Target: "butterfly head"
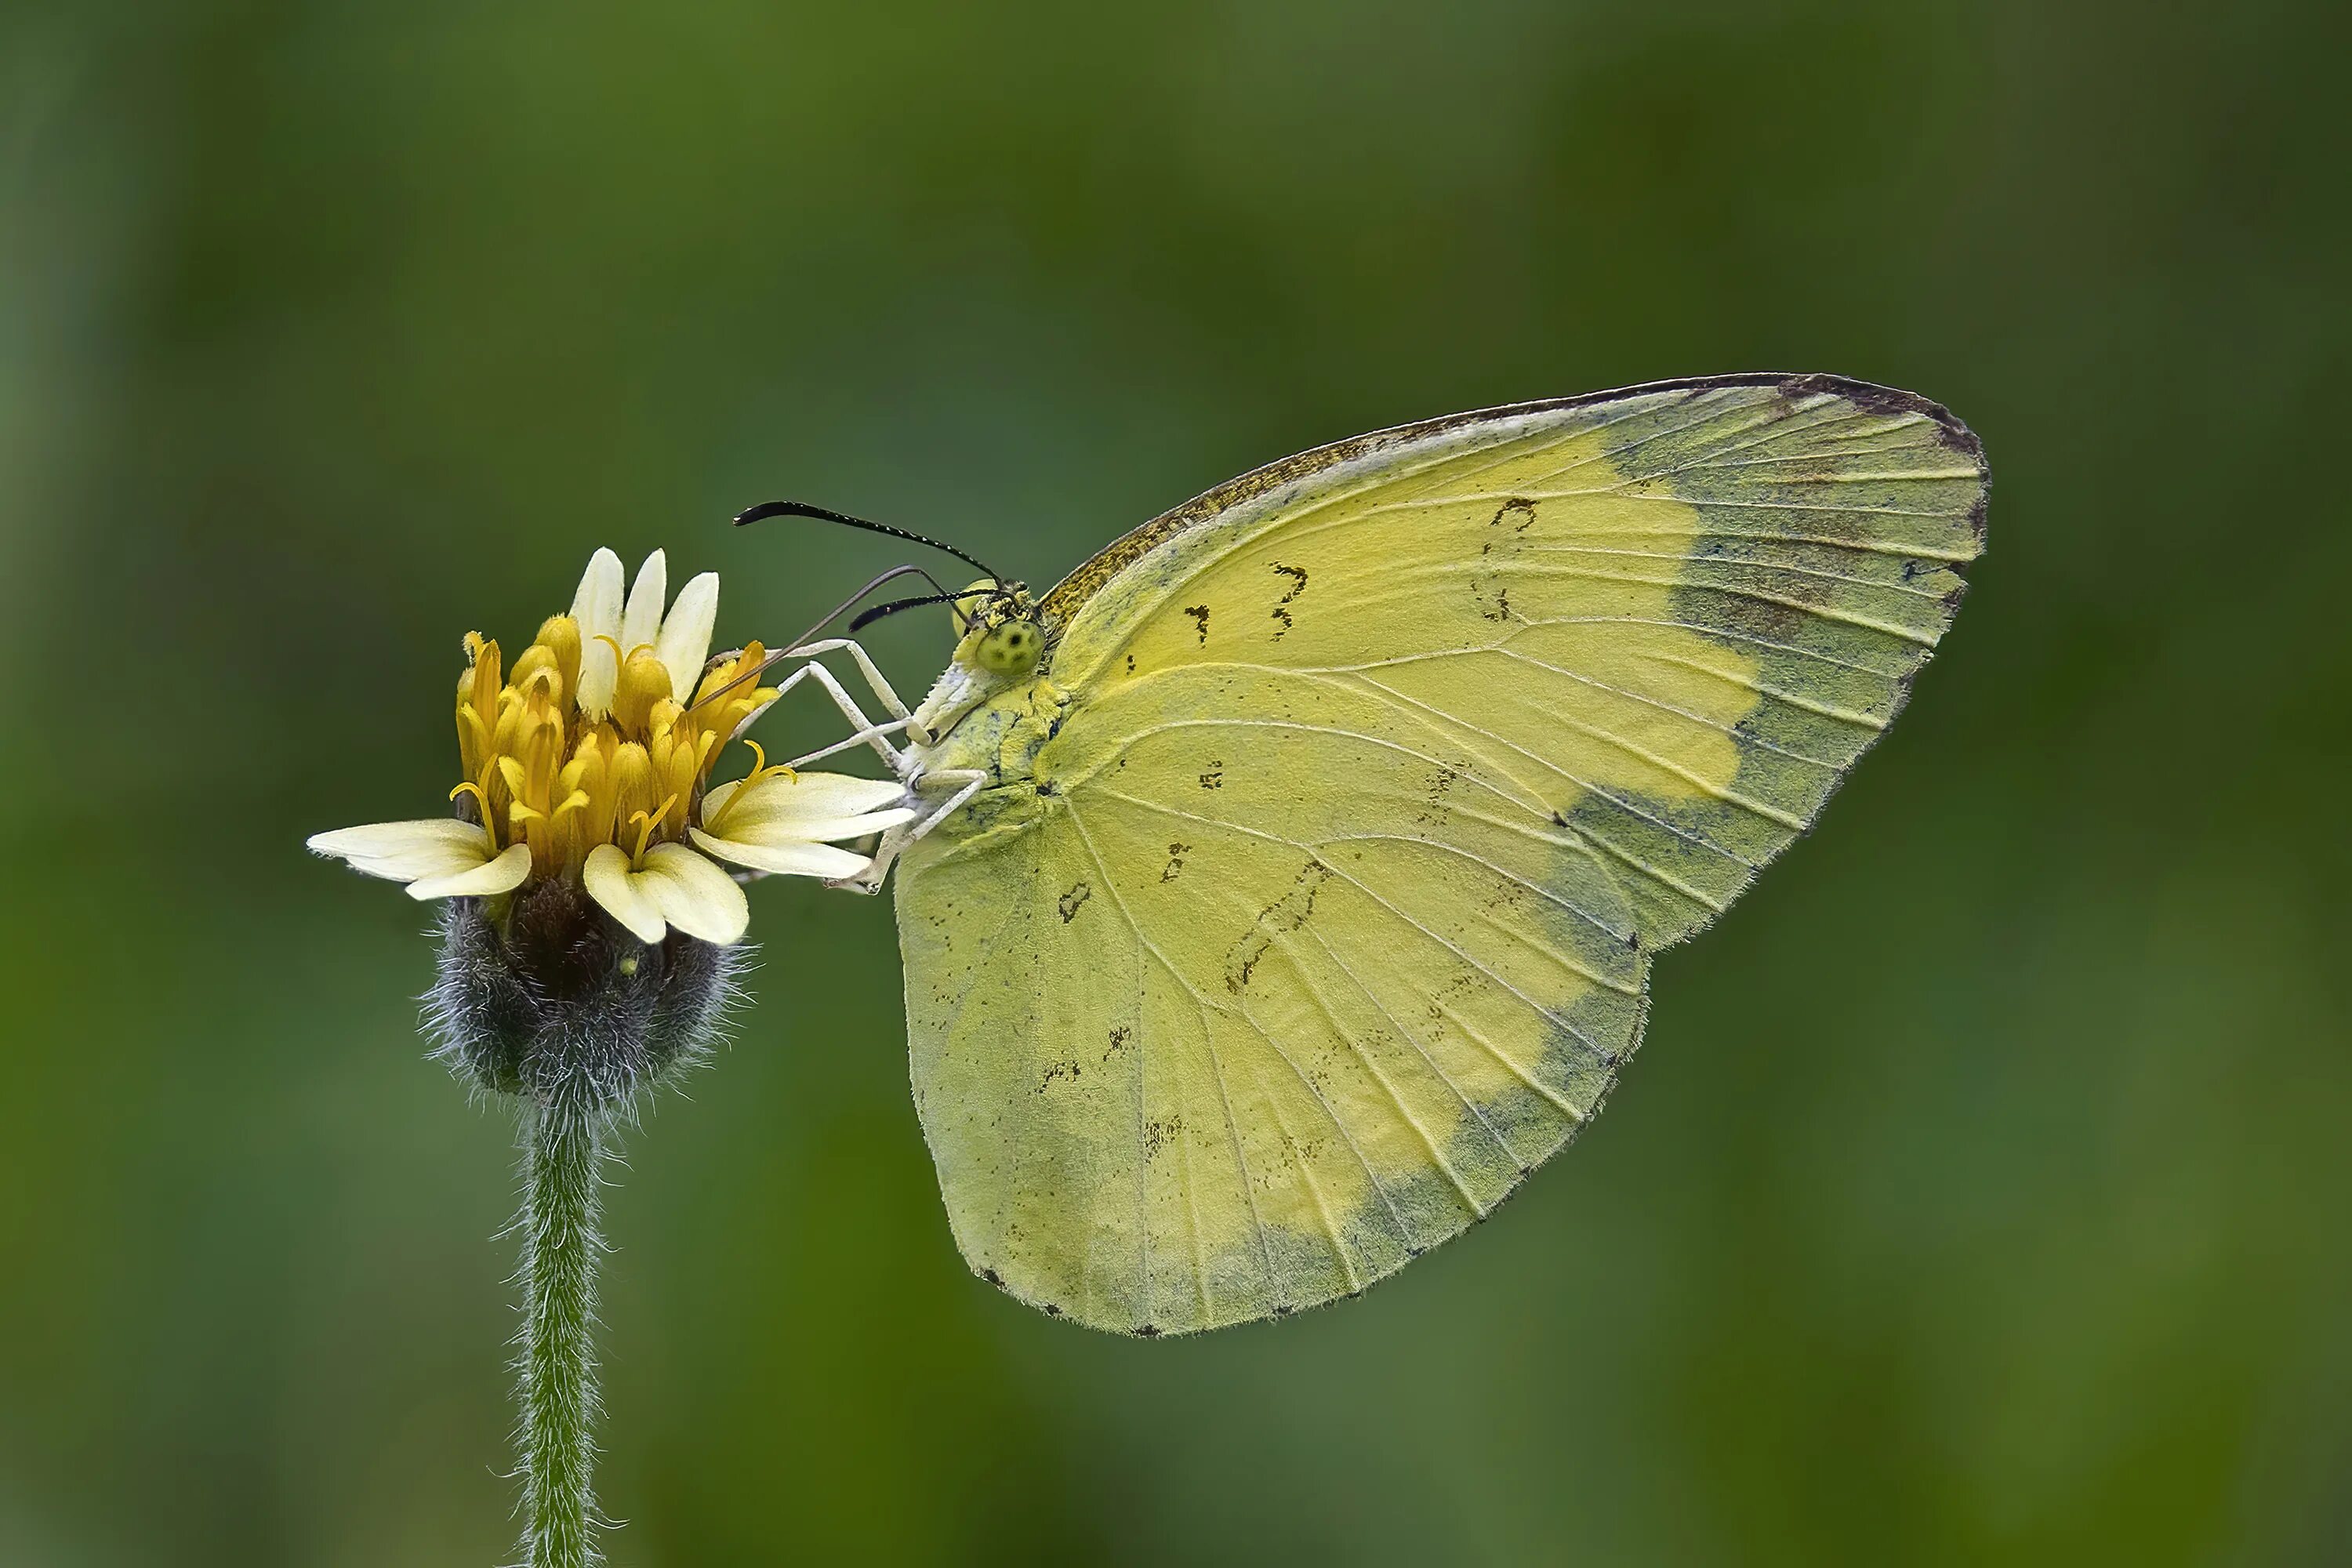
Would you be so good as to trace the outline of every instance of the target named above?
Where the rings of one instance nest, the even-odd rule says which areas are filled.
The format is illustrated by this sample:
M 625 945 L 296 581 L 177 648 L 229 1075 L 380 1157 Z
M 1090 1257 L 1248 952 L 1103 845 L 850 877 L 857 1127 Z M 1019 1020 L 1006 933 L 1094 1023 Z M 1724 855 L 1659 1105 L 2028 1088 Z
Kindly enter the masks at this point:
M 924 702 L 917 709 L 909 735 L 942 736 L 974 709 L 1034 679 L 1048 643 L 1044 617 L 1025 584 L 986 576 L 947 601 L 959 640 L 951 658 Z
M 951 620 L 959 637 L 954 661 L 971 667 L 983 675 L 1018 680 L 1034 672 L 1047 643 L 1043 619 L 1025 584 L 982 578 L 973 583 L 950 605 Z

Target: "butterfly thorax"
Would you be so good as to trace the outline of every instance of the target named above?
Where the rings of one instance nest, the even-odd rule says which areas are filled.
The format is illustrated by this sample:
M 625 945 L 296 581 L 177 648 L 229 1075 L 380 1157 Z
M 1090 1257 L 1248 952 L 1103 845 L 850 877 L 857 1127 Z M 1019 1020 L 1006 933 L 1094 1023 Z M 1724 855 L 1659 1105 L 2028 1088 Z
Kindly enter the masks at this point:
M 953 727 L 929 745 L 914 748 L 919 773 L 977 769 L 991 775 L 992 786 L 1018 784 L 1026 787 L 1034 783 L 1038 752 L 1057 728 L 1071 697 L 1048 680 L 1034 677 L 1016 684 L 1002 686 L 966 706 Z

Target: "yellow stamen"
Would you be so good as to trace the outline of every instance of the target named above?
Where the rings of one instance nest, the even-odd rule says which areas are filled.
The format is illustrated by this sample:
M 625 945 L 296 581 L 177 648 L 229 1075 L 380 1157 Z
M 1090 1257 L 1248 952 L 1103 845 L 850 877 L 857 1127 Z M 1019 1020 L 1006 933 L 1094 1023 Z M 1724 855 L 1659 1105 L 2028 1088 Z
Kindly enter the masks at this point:
M 723 837 L 720 829 L 736 806 L 764 778 L 779 776 L 796 782 L 797 771 L 783 763 L 769 764 L 761 743 L 747 737 L 743 742 L 754 752 L 755 766 L 732 790 L 717 814 L 704 824 L 706 830 Z
M 649 808 L 655 799 L 655 777 L 646 748 L 639 742 L 623 742 L 612 755 L 610 766 L 611 788 L 615 821 L 625 824 L 633 820 L 634 813 Z
M 457 785 L 450 791 L 447 798 L 453 803 L 462 795 L 470 794 L 474 795 L 483 818 L 483 825 L 489 837 L 490 846 L 493 849 L 499 847 L 494 825 L 495 819 L 488 795 L 480 784 L 467 781 Z
M 651 837 L 678 797 L 673 795 L 664 799 L 660 805 L 652 812 L 640 811 L 631 814 L 630 826 L 639 828 L 636 846 L 632 857 L 633 865 L 641 868 Z

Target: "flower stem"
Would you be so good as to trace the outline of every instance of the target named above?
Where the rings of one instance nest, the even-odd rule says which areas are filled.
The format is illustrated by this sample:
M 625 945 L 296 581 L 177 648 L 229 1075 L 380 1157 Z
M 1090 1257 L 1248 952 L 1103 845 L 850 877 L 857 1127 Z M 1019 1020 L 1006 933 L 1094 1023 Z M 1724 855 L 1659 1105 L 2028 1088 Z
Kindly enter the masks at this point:
M 522 1543 L 527 1568 L 584 1568 L 602 1560 L 593 1537 L 599 1526 L 593 1490 L 593 1425 L 599 1407 L 593 1336 L 595 1315 L 594 1265 L 604 1244 L 597 1229 L 599 1170 L 604 1152 L 605 1117 L 600 1110 L 562 1095 L 551 1103 L 526 1105 L 523 1129 L 525 1183 L 522 1276 L 526 1292 L 519 1387 L 526 1530 Z

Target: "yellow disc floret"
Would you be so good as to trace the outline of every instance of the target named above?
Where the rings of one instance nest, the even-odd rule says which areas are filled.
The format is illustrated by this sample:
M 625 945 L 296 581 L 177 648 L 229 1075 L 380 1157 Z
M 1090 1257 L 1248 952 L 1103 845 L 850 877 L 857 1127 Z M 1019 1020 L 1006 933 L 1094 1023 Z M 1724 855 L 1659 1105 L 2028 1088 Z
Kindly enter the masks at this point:
M 672 689 L 673 673 L 650 646 L 612 650 L 618 673 L 607 710 L 599 715 L 582 708 L 580 690 L 584 640 L 574 618 L 563 615 L 546 620 L 530 646 L 505 669 L 498 643 L 472 634 L 465 640 L 470 664 L 458 683 L 456 718 L 464 777 L 450 796 L 468 799 L 497 847 L 528 844 L 533 876 L 578 875 L 592 848 L 615 844 L 639 866 L 654 845 L 683 839 L 721 748 L 779 693 L 757 681 L 767 653 L 758 642 L 715 662 L 697 684 L 692 705 L 683 705 Z

